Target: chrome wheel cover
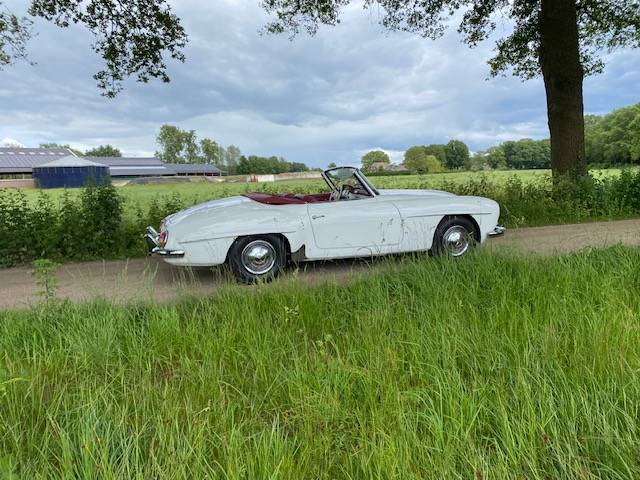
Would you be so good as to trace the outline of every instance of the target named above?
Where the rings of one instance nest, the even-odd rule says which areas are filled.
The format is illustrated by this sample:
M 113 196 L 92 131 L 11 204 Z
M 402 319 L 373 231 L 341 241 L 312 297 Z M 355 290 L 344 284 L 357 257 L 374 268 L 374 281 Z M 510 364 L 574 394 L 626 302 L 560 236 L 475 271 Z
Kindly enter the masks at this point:
M 445 253 L 453 257 L 458 257 L 464 255 L 471 245 L 471 235 L 466 228 L 460 225 L 454 225 L 446 230 L 443 236 L 442 245 L 443 243 L 443 249 Z
M 268 241 L 262 240 L 254 240 L 245 246 L 241 254 L 241 262 L 243 267 L 249 272 L 255 275 L 261 275 L 270 271 L 275 265 L 277 256 L 275 249 Z

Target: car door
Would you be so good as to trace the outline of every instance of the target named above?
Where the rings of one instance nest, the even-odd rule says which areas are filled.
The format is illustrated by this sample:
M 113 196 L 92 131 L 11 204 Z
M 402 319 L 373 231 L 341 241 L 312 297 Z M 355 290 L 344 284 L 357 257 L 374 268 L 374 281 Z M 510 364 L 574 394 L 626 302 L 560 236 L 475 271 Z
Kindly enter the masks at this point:
M 403 233 L 400 214 L 398 210 L 392 202 L 384 200 L 380 197 L 372 197 L 360 199 L 313 203 L 308 204 L 308 213 L 313 233 L 316 253 L 326 252 L 326 255 L 313 255 L 316 256 L 365 256 L 391 252 L 399 248 Z M 314 253 L 307 248 L 307 253 Z

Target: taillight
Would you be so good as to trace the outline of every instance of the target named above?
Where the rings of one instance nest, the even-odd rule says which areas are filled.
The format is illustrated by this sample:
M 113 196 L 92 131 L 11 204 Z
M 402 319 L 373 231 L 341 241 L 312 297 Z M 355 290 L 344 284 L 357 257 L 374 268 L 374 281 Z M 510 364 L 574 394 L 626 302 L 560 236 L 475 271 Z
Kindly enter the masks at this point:
M 166 245 L 168 237 L 168 234 L 166 230 L 162 230 L 159 235 L 158 238 L 158 243 L 160 247 L 164 248 L 165 244 Z

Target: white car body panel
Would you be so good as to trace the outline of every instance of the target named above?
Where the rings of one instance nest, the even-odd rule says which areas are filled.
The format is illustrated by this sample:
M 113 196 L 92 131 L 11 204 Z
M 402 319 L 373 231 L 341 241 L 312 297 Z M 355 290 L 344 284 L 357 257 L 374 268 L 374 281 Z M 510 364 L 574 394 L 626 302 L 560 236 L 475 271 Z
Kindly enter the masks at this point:
M 481 197 L 459 196 L 435 190 L 380 190 L 376 196 L 357 199 L 308 203 L 276 205 L 261 203 L 241 195 L 202 203 L 165 218 L 162 228 L 167 232 L 167 241 L 164 247 L 167 251 L 183 250 L 184 255 L 179 257 L 166 256 L 164 260 L 171 264 L 189 266 L 211 266 L 225 263 L 230 246 L 239 237 L 264 234 L 282 234 L 288 241 L 291 253 L 303 252 L 296 256 L 299 261 L 371 256 L 383 254 L 429 250 L 432 246 L 435 229 L 445 215 L 467 215 L 474 219 L 479 228 L 481 242 L 496 228 L 500 209 L 495 201 Z

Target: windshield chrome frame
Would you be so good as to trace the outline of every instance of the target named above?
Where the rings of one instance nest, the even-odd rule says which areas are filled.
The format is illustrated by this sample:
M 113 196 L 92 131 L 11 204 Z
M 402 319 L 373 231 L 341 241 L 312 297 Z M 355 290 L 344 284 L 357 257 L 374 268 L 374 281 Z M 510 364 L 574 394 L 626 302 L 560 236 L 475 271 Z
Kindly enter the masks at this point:
M 322 176 L 325 181 L 331 190 L 333 192 L 338 190 L 337 187 L 329 177 L 328 172 L 341 169 L 346 169 L 351 170 L 352 174 L 356 179 L 364 188 L 369 194 L 372 198 L 380 194 L 359 169 L 355 167 L 333 167 L 335 168 L 328 169 L 322 172 Z

